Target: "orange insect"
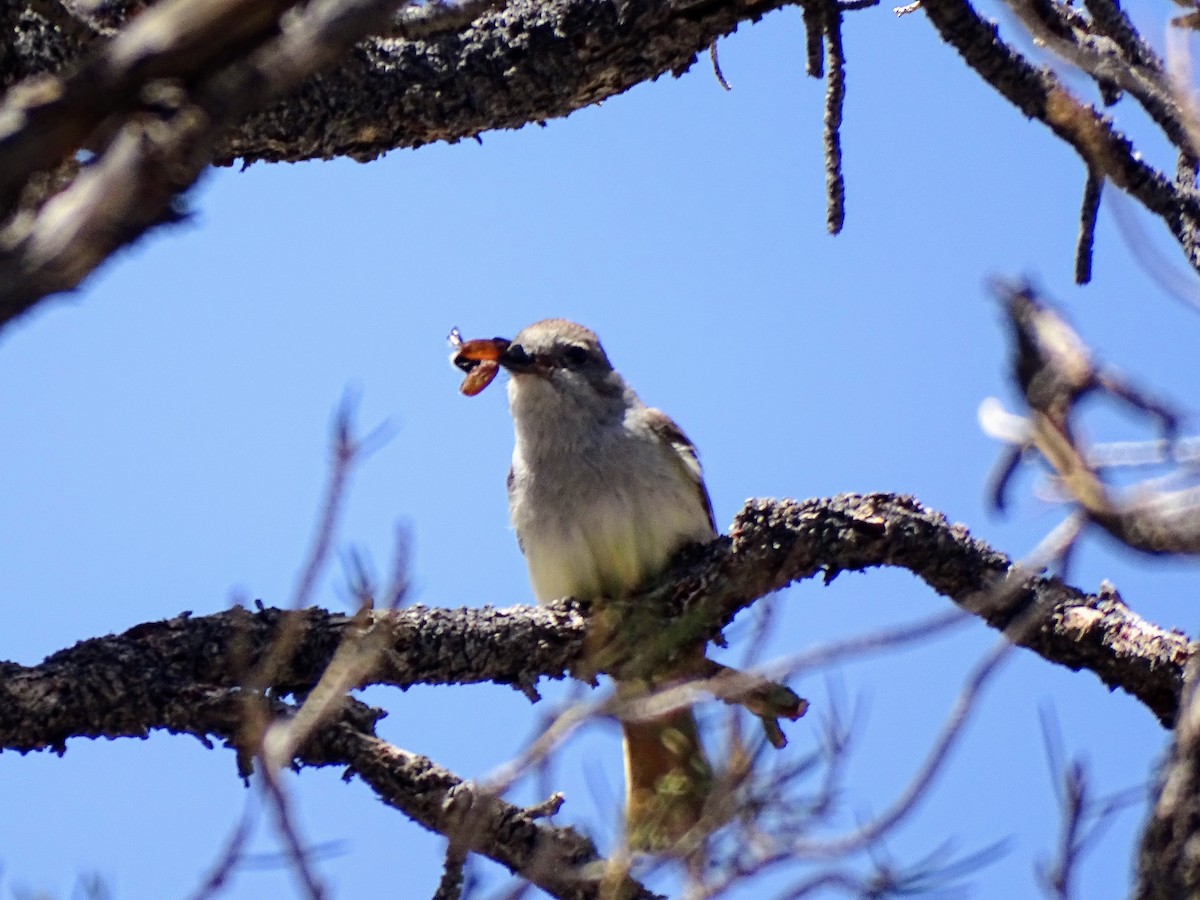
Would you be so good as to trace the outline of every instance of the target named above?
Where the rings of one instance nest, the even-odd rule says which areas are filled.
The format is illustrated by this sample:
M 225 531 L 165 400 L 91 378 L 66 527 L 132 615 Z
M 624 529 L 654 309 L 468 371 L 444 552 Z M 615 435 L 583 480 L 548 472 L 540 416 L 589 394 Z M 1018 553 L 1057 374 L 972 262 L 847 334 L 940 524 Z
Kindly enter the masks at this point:
M 460 387 L 461 393 L 468 396 L 474 396 L 486 388 L 499 372 L 499 361 L 510 344 L 507 339 L 499 338 L 463 341 L 459 329 L 454 327 L 447 338 L 455 351 L 451 358 L 451 362 L 467 374 Z

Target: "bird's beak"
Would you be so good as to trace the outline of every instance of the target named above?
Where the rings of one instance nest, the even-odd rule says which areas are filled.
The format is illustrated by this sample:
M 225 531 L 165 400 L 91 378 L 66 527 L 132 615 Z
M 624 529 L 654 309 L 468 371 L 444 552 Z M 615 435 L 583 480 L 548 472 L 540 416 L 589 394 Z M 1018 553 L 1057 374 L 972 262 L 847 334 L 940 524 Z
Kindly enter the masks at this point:
M 509 343 L 499 359 L 499 364 L 515 375 L 535 373 L 536 374 L 544 374 L 544 366 L 540 365 L 534 357 L 527 353 L 524 347 L 517 343 Z

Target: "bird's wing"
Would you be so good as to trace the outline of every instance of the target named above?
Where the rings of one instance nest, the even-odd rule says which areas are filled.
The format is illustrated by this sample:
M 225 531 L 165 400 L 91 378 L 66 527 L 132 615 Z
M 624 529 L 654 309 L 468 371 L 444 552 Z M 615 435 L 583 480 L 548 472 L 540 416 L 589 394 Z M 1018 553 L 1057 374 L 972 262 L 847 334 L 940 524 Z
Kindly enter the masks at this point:
M 706 511 L 710 525 L 715 533 L 717 532 L 711 501 L 705 484 L 697 450 L 694 445 L 674 421 L 660 410 L 653 408 L 646 408 L 646 419 L 652 431 L 672 448 L 682 468 L 695 484 L 702 508 Z

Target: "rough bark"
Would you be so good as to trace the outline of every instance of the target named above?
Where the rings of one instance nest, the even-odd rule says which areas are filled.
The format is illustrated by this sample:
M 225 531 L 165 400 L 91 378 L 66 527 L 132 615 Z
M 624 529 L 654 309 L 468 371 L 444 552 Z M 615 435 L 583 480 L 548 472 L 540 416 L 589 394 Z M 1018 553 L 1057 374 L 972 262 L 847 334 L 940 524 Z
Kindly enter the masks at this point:
M 783 5 L 802 6 L 809 29 L 810 71 L 821 74 L 812 57 L 828 42 L 832 61 L 826 136 L 831 228 L 840 227 L 843 184 L 840 174 L 841 48 L 840 12 L 870 5 L 819 0 L 474 0 L 409 8 L 402 0 L 328 0 L 296 7 L 293 0 L 160 0 L 154 4 L 117 0 L 93 10 L 52 0 L 6 5 L 0 23 L 9 39 L 0 46 L 0 207 L 8 221 L 0 230 L 0 327 L 48 295 L 74 288 L 116 250 L 176 216 L 174 204 L 207 166 L 347 156 L 364 161 L 396 148 L 448 141 L 561 117 L 668 73 L 681 74 L 717 39 Z M 1166 223 L 1195 266 L 1200 267 L 1200 198 L 1191 179 L 1171 178 L 1149 165 L 1107 117 L 1073 95 L 1053 73 L 1028 61 L 964 0 L 930 0 L 921 6 L 945 42 L 1022 114 L 1041 120 L 1082 156 L 1091 186 L 1110 180 Z M 1138 101 L 1186 159 L 1195 160 L 1194 126 L 1175 97 L 1163 66 L 1111 0 L 1093 0 L 1089 20 L 1064 4 L 1015 5 L 1036 35 L 1091 75 L 1108 97 L 1119 87 Z M 80 153 L 95 163 L 78 171 Z
M 1055 579 L 1024 572 L 1006 557 L 910 498 L 877 493 L 807 501 L 751 501 L 737 518 L 731 535 L 686 555 L 651 595 L 631 602 L 629 630 L 639 650 L 613 653 L 613 666 L 661 665 L 639 637 L 642 628 L 715 638 L 741 608 L 797 580 L 884 565 L 907 568 L 936 590 L 1052 663 L 1094 672 L 1105 684 L 1135 695 L 1166 725 L 1176 718 L 1184 668 L 1197 646 L 1182 635 L 1157 628 L 1134 614 L 1110 588 L 1090 596 Z M 197 732 L 187 715 L 193 691 L 233 689 L 247 681 L 288 628 L 290 653 L 273 670 L 269 686 L 277 692 L 306 692 L 316 685 L 355 619 L 317 609 L 295 611 L 236 609 L 202 618 L 188 615 L 135 627 L 121 635 L 85 640 L 30 667 L 5 662 L 0 672 L 0 748 L 24 751 L 49 748 L 62 752 L 69 737 L 143 736 L 151 727 Z M 572 600 L 546 606 L 447 610 L 421 607 L 374 613 L 370 629 L 385 629 L 385 647 L 358 682 L 362 685 L 460 684 L 487 681 L 512 685 L 531 694 L 538 677 L 560 678 L 572 671 L 590 674 L 583 650 L 588 621 Z
M 9 221 L 0 231 L 0 325 L 22 314 L 45 296 L 74 288 L 117 249 L 175 216 L 174 199 L 192 185 L 207 165 L 347 156 L 366 161 L 387 151 L 560 117 L 668 72 L 681 73 L 720 36 L 782 4 L 784 0 L 675 2 L 668 0 L 514 0 L 505 4 L 469 0 L 458 7 L 430 4 L 389 20 L 403 0 L 323 0 L 292 9 L 292 0 L 163 0 L 134 17 L 130 5 L 106 6 L 106 21 L 78 16 L 49 0 L 7 10 L 8 41 L 0 55 L 0 78 L 9 88 L 0 107 L 0 210 Z M 77 156 L 85 150 L 95 154 L 91 164 L 79 169 Z M 462 9 L 483 14 L 466 23 Z
M 214 155 L 215 163 L 299 160 L 347 156 L 366 161 L 392 149 L 475 136 L 486 130 L 513 128 L 566 115 L 667 73 L 681 74 L 718 38 L 784 4 L 787 0 L 700 0 L 694 3 L 665 0 L 509 0 L 466 25 L 454 18 L 414 39 L 401 35 L 368 37 L 333 68 L 308 81 L 288 99 L 247 119 L 227 134 Z M 99 22 L 72 17 L 64 8 L 49 2 L 10 10 L 9 30 L 22 36 L 0 66 L 0 78 L 6 86 L 29 75 L 56 72 L 97 48 Z M 169 62 L 170 74 L 191 75 L 210 68 L 210 61 L 190 58 Z M 126 96 L 108 98 L 112 106 L 136 107 L 140 77 L 120 82 Z M 235 54 L 245 37 L 232 29 L 210 44 L 217 59 L 222 49 Z M 108 24 L 123 24 L 139 3 L 106 4 Z M 398 23 L 391 31 L 411 31 Z

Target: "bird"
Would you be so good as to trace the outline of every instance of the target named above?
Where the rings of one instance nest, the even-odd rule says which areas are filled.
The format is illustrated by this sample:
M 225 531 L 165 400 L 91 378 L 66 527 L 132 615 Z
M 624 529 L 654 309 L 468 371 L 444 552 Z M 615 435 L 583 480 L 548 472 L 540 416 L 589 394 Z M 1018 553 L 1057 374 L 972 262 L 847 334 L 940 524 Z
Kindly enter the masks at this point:
M 647 406 L 614 367 L 595 333 L 582 325 L 558 318 L 539 321 L 521 330 L 511 341 L 496 340 L 497 363 L 510 374 L 507 390 L 515 437 L 508 487 L 510 514 L 537 601 L 544 603 L 567 597 L 592 601 L 627 598 L 656 579 L 684 546 L 712 540 L 718 533 L 695 445 L 665 413 Z M 714 779 L 693 708 L 684 706 L 650 719 L 634 715 L 622 720 L 626 785 L 626 836 L 632 850 L 663 851 L 672 847 L 701 822 Z M 617 697 L 632 704 L 653 691 L 656 683 L 640 678 L 617 681 Z M 683 657 L 704 660 L 703 645 L 683 650 Z M 684 673 L 659 675 L 658 684 Z

